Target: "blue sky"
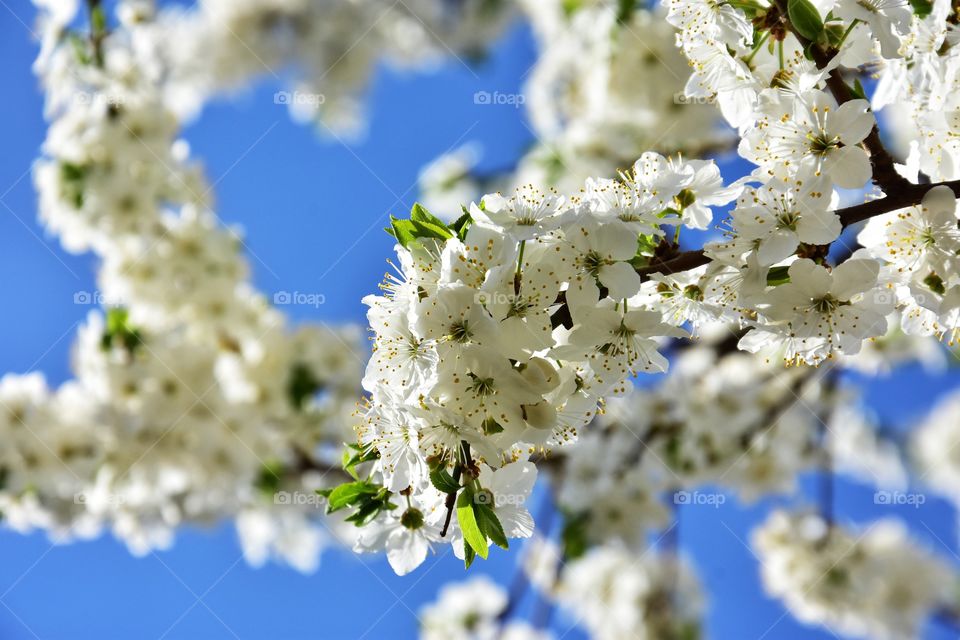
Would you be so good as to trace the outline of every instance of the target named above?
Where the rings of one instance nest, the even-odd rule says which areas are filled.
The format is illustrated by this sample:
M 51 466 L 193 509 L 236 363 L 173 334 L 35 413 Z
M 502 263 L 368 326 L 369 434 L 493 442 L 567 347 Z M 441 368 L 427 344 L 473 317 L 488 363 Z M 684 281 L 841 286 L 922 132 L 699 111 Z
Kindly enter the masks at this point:
M 185 133 L 216 187 L 216 210 L 225 222 L 243 226 L 255 283 L 266 292 L 293 291 L 324 294 L 326 305 L 288 307 L 295 322 L 363 322 L 361 296 L 374 290 L 387 267 L 392 242 L 381 230 L 390 214 L 403 215 L 415 201 L 417 169 L 437 155 L 471 140 L 482 144 L 489 167 L 509 166 L 534 139 L 521 111 L 506 105 L 474 105 L 475 91 L 518 92 L 536 52 L 528 30 L 518 24 L 497 47 L 491 59 L 472 67 L 453 60 L 428 75 L 379 70 L 370 95 L 370 128 L 364 141 L 348 142 L 322 137 L 289 121 L 285 109 L 272 101 L 278 86 L 266 82 L 249 91 L 212 105 Z M 413 575 L 397 579 L 382 558 L 327 552 L 316 575 L 304 576 L 278 565 L 252 570 L 243 561 L 231 526 L 183 531 L 172 550 L 136 559 L 109 536 L 87 543 L 53 547 L 42 534 L 23 536 L 0 529 L 0 637 L 5 639 L 166 638 L 414 638 L 417 611 L 447 581 L 465 577 L 461 564 L 451 555 L 431 559 Z M 29 171 L 45 134 L 41 96 L 29 68 L 37 49 L 30 32 L 34 12 L 27 0 L 0 0 L 0 51 L 5 98 L 0 101 L 0 299 L 6 312 L 0 316 L 0 372 L 42 371 L 54 385 L 68 378 L 70 347 L 76 327 L 92 307 L 74 304 L 74 293 L 94 290 L 95 259 L 65 253 L 36 221 L 36 202 Z M 713 639 L 828 638 L 832 635 L 797 624 L 761 592 L 756 562 L 746 545 L 751 529 L 779 499 L 745 507 L 730 500 L 720 508 L 687 508 L 682 511 L 681 544 L 692 554 L 711 598 L 706 628 Z M 957 532 L 952 509 L 932 498 L 920 508 L 878 508 L 869 488 L 839 482 L 836 509 L 852 522 L 865 522 L 882 514 L 907 518 L 915 535 L 955 565 Z M 957 384 L 957 374 L 934 380 L 914 368 L 868 387 L 869 403 L 888 421 L 899 425 L 920 414 L 940 395 Z M 500 553 L 474 568 L 508 585 L 516 569 L 517 552 Z M 570 621 L 555 615 L 554 627 L 560 636 L 570 627 Z M 931 625 L 926 638 L 957 637 Z M 804 481 L 806 496 L 816 496 L 814 479 Z

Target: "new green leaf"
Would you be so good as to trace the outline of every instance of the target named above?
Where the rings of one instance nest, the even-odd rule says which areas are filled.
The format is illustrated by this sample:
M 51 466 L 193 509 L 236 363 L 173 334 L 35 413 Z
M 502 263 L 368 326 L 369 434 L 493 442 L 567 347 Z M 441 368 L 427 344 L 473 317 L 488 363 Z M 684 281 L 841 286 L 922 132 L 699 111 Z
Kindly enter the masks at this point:
M 331 513 L 348 506 L 358 501 L 365 495 L 370 495 L 375 494 L 379 491 L 380 487 L 374 484 L 363 481 L 357 481 L 338 486 L 328 495 L 328 512 Z
M 465 543 L 471 547 L 479 556 L 485 559 L 488 557 L 488 542 L 477 521 L 475 512 L 474 495 L 472 491 L 465 490 L 459 495 L 456 505 L 458 522 L 464 537 Z
M 460 490 L 460 485 L 445 468 L 440 467 L 430 472 L 430 478 L 433 485 L 440 491 L 447 494 L 454 493 Z
M 796 30 L 798 32 L 807 39 L 813 41 L 817 40 L 824 28 L 823 22 L 817 9 L 809 0 L 789 0 L 788 7 L 788 14 L 790 21 Z
M 477 503 L 475 506 L 475 514 L 479 525 L 484 534 L 494 543 L 504 549 L 509 549 L 509 544 L 501 523 L 494 510 L 490 505 Z

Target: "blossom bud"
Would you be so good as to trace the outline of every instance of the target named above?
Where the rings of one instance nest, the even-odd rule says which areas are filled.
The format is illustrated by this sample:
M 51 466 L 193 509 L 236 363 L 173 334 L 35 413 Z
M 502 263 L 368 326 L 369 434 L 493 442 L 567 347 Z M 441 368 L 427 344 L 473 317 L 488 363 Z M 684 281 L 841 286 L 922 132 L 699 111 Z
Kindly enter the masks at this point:
M 542 402 L 532 405 L 523 405 L 525 419 L 527 424 L 536 429 L 552 429 L 556 424 L 557 413 L 555 407 L 547 402 Z
M 537 393 L 544 394 L 554 390 L 560 383 L 560 379 L 557 371 L 553 364 L 543 358 L 535 357 L 530 359 L 520 373 L 528 383 L 533 391 Z

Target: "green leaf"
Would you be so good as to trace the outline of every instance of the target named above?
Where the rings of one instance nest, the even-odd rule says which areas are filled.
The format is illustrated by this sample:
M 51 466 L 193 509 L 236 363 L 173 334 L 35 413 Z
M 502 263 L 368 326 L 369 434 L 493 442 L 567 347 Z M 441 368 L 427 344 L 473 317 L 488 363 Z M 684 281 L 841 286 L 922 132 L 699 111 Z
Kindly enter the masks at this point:
M 476 518 L 473 492 L 465 489 L 458 498 L 456 504 L 458 521 L 466 543 L 481 557 L 485 559 L 488 557 L 488 542 L 478 523 Z
M 352 477 L 356 480 L 360 479 L 355 469 L 356 465 L 353 459 L 357 456 L 351 453 L 350 449 L 344 449 L 341 463 L 344 470 Z
M 414 234 L 414 229 L 411 221 L 407 220 L 401 220 L 391 216 L 391 233 L 405 249 L 417 238 Z
M 788 270 L 789 266 L 776 266 L 769 269 L 767 276 L 767 286 L 778 286 L 789 282 L 790 280 Z
M 372 500 L 365 503 L 352 515 L 344 520 L 352 523 L 358 527 L 362 527 L 374 520 L 382 509 L 382 505 L 378 502 Z
M 435 238 L 441 240 L 445 240 L 453 237 L 453 233 L 441 221 L 440 225 L 418 220 L 409 220 L 410 224 L 412 225 L 414 234 L 416 238 Z
M 365 495 L 372 495 L 377 493 L 381 490 L 379 486 L 365 481 L 357 481 L 349 483 L 343 484 L 337 487 L 329 494 L 327 512 L 331 513 L 339 510 L 357 502 Z
M 475 506 L 475 514 L 479 525 L 484 534 L 494 543 L 504 549 L 509 549 L 509 544 L 501 523 L 494 510 L 490 505 L 477 503 Z
M 455 493 L 461 489 L 460 485 L 444 467 L 440 467 L 430 472 L 430 478 L 433 485 L 440 491 L 446 494 Z
M 918 18 L 922 19 L 928 16 L 932 12 L 933 4 L 930 0 L 909 0 L 914 13 Z
M 464 564 L 466 569 L 469 569 L 476 557 L 476 553 L 470 545 L 466 544 L 464 546 Z
M 586 551 L 588 546 L 587 533 L 587 526 L 589 519 L 587 514 L 574 515 L 570 514 L 565 514 L 564 526 L 561 535 L 561 541 L 564 556 L 568 559 L 572 560 L 582 556 Z
M 274 460 L 263 464 L 259 473 L 254 483 L 255 487 L 264 495 L 270 496 L 275 495 L 280 486 L 281 478 L 284 472 L 284 467 L 282 461 Z
M 867 98 L 865 91 L 861 83 L 859 78 L 855 78 L 853 87 L 850 87 L 851 94 L 856 98 L 862 99 L 866 100 Z
M 131 352 L 141 343 L 142 339 L 139 330 L 131 326 L 129 322 L 129 312 L 125 309 L 117 307 L 107 310 L 105 331 L 101 339 L 101 347 L 106 350 L 118 344 L 127 350 Z
M 463 214 L 456 220 L 448 227 L 457 235 L 458 239 L 463 240 L 469 227 L 473 222 L 471 214 L 464 207 Z
M 398 508 L 395 503 L 390 502 L 391 492 L 384 488 L 373 485 L 376 489 L 376 494 L 360 494 L 356 501 L 359 506 L 356 512 L 345 520 L 354 523 L 357 527 L 361 527 L 367 524 L 373 520 L 384 510 L 392 510 Z
M 931 272 L 922 282 L 932 291 L 939 295 L 943 295 L 946 293 L 946 289 L 944 281 L 938 274 Z
M 569 17 L 581 8 L 582 0 L 562 0 L 562 8 L 566 16 Z
M 101 34 L 105 33 L 107 26 L 107 22 L 105 13 L 101 5 L 95 5 L 92 10 L 90 18 L 92 30 L 94 34 Z
M 300 410 L 304 409 L 309 398 L 317 393 L 323 387 L 318 380 L 311 369 L 301 363 L 297 363 L 293 366 L 287 386 L 287 394 L 292 404 L 296 409 Z
M 796 30 L 798 32 L 807 39 L 813 41 L 817 40 L 824 28 L 824 24 L 816 7 L 808 0 L 789 0 L 788 5 L 788 14 L 790 21 Z
M 441 220 L 429 212 L 428 210 L 418 203 L 415 203 L 411 211 L 411 220 L 428 223 L 439 227 L 446 228 L 446 224 Z
M 82 208 L 84 201 L 84 183 L 89 169 L 85 166 L 67 162 L 62 162 L 60 165 L 60 172 L 62 195 L 67 200 L 77 209 Z
M 415 208 L 417 219 L 402 220 L 391 216 L 391 227 L 386 229 L 389 234 L 395 237 L 404 248 L 408 248 L 420 238 L 431 238 L 439 240 L 445 240 L 453 237 L 453 232 L 441 221 L 434 217 L 421 207 L 419 209 Z
M 629 22 L 633 14 L 635 8 L 636 0 L 618 0 L 618 4 L 617 21 L 622 24 Z
M 352 476 L 355 480 L 360 480 L 355 469 L 357 465 L 374 460 L 379 458 L 379 452 L 373 446 L 365 448 L 358 444 L 351 443 L 346 445 L 342 458 L 342 466 L 346 472 Z

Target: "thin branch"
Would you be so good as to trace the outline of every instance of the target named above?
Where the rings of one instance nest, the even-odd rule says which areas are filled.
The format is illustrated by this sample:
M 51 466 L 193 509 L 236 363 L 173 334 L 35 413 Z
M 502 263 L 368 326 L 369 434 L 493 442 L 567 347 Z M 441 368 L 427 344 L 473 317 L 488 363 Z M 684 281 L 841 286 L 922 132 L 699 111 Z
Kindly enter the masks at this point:
M 93 54 L 93 60 L 98 67 L 103 67 L 104 63 L 103 42 L 107 35 L 104 15 L 101 0 L 87 0 L 86 4 L 88 12 L 90 24 L 90 29 L 89 38 Z
M 956 197 L 960 199 L 960 179 L 932 184 L 913 184 L 909 182 L 890 193 L 886 197 L 865 202 L 861 204 L 839 209 L 834 212 L 840 217 L 843 228 L 892 211 L 918 204 L 930 189 L 937 186 L 948 186 Z M 646 280 L 651 275 L 656 273 L 671 274 L 685 271 L 708 264 L 711 260 L 704 253 L 703 249 L 678 253 L 666 260 L 658 260 L 644 267 L 638 268 L 637 272 Z
M 455 457 L 455 467 L 452 475 L 455 482 L 459 484 L 461 476 L 464 470 L 470 470 L 473 463 L 470 452 L 470 446 L 466 441 L 462 441 L 458 448 L 458 452 Z M 445 505 L 446 513 L 443 526 L 440 533 L 441 538 L 447 535 L 452 518 L 453 511 L 456 504 L 458 490 L 447 494 L 445 501 Z
M 878 127 L 876 122 L 867 137 L 861 142 L 870 155 L 870 161 L 873 171 L 872 181 L 886 193 L 891 192 L 910 184 L 907 180 L 897 173 L 894 166 L 894 160 L 881 141 Z M 826 69 L 839 53 L 838 49 L 825 50 L 818 44 L 813 43 L 798 32 L 789 21 L 787 8 L 785 0 L 776 0 L 776 6 L 781 15 L 784 26 L 797 38 L 804 50 L 809 51 L 820 70 Z M 827 87 L 840 105 L 855 98 L 840 75 L 839 69 L 835 68 L 828 73 L 826 80 Z

